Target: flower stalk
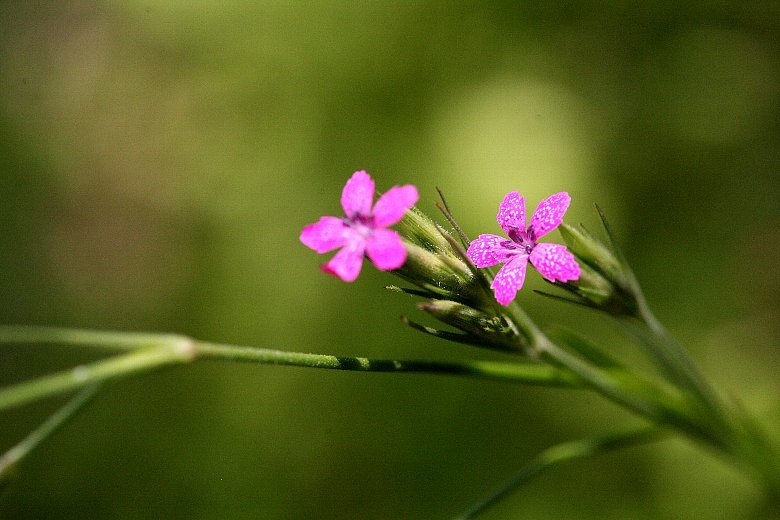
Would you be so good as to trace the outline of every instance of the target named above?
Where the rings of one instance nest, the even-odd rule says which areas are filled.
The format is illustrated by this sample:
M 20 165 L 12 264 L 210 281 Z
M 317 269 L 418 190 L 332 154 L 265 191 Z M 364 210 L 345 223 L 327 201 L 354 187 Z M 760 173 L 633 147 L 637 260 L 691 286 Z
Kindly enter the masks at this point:
M 575 375 L 585 386 L 657 425 L 667 425 L 739 462 L 747 463 L 771 489 L 778 489 L 780 457 L 763 436 L 748 440 L 743 423 L 720 399 L 684 350 L 664 328 L 650 311 L 638 282 L 623 255 L 617 247 L 603 211 L 597 207 L 610 241 L 607 246 L 583 228 L 574 228 L 560 221 L 568 203 L 567 194 L 557 194 L 540 204 L 527 230 L 523 227 L 524 201 L 517 193 L 510 193 L 501 205 L 497 219 L 512 242 L 495 235 L 480 235 L 464 252 L 442 228 L 436 227 L 451 246 L 446 254 L 456 253 L 473 274 L 469 296 L 462 289 L 443 295 L 433 295 L 431 300 L 418 306 L 446 324 L 463 332 L 458 337 L 478 338 L 482 341 L 463 342 L 482 347 L 513 352 L 535 363 L 556 367 Z M 609 315 L 625 324 L 667 376 L 663 379 L 650 379 L 629 369 L 612 364 L 602 365 L 593 361 L 610 359 L 596 348 L 588 347 L 587 355 L 556 343 L 538 328 L 514 299 L 525 277 L 525 264 L 530 256 L 530 261 L 550 281 L 574 295 L 573 301 Z M 535 258 L 537 236 L 558 226 L 577 264 L 576 272 L 568 252 L 555 245 L 556 256 Z M 487 295 L 492 288 L 500 305 L 488 304 L 472 295 L 480 293 Z M 445 203 L 441 209 L 449 223 L 466 239 Z M 474 269 L 505 262 L 497 277 L 487 270 Z M 517 251 L 530 240 L 527 257 Z M 498 334 L 487 323 L 504 325 Z M 447 331 L 435 331 L 438 337 L 449 340 Z M 441 250 L 430 249 L 431 254 L 442 256 Z
M 33 450 L 54 433 L 61 428 L 95 397 L 100 388 L 98 383 L 84 388 L 38 427 L 29 434 L 20 442 L 0 456 L 0 490 L 8 482 L 17 464 Z
M 263 348 L 212 343 L 169 334 L 142 334 L 107 331 L 75 330 L 40 327 L 0 326 L 0 344 L 45 343 L 63 346 L 97 348 L 117 352 L 114 356 L 53 374 L 46 375 L 0 389 L 0 411 L 24 405 L 45 398 L 71 392 L 92 384 L 111 381 L 172 367 L 202 361 L 222 361 L 291 366 L 345 371 L 423 373 L 447 375 L 514 382 L 522 384 L 561 387 L 582 387 L 583 383 L 578 377 L 564 370 L 544 365 L 516 362 L 484 361 L 440 361 L 377 359 L 294 352 Z
M 225 361 L 361 372 L 424 373 L 513 382 L 521 384 L 591 390 L 647 421 L 649 426 L 641 430 L 563 445 L 544 453 L 513 481 L 512 488 L 554 463 L 629 444 L 654 440 L 660 431 L 676 431 L 750 468 L 761 479 L 771 497 L 780 498 L 780 452 L 748 415 L 731 407 L 718 395 L 689 356 L 651 312 L 637 279 L 616 243 L 604 213 L 597 207 L 609 241 L 605 244 L 583 227 L 575 228 L 562 221 L 571 199 L 564 191 L 543 199 L 526 225 L 524 198 L 511 191 L 499 206 L 497 221 L 506 236 L 483 234 L 470 242 L 443 197 L 439 208 L 456 237 L 414 206 L 419 196 L 414 185 L 395 186 L 374 201 L 374 181 L 366 172 L 358 171 L 346 183 L 340 200 L 345 217 L 325 217 L 303 228 L 300 241 L 319 254 L 339 250 L 323 267 L 324 271 L 350 283 L 357 278 L 365 259 L 416 287 L 391 286 L 387 288 L 421 299 L 417 307 L 450 329 L 439 329 L 402 318 L 411 328 L 446 340 L 499 351 L 513 356 L 507 361 L 470 360 L 462 361 L 402 360 L 346 357 L 204 342 L 179 335 L 0 326 L 0 347 L 5 344 L 43 344 L 96 348 L 109 354 L 103 359 L 0 389 L 0 412 L 38 400 L 157 370 L 204 361 Z M 547 335 L 525 312 L 515 297 L 523 285 L 529 263 L 550 283 L 568 292 L 568 297 L 553 296 L 588 307 L 619 321 L 659 367 L 661 376 L 652 376 L 614 360 L 610 355 L 575 334 Z M 14 454 L 13 465 L 89 399 L 76 397 L 72 405 L 40 427 L 45 436 L 34 436 Z M 556 228 L 562 233 L 566 246 L 538 240 Z M 488 500 L 491 505 L 510 488 L 506 488 Z M 501 265 L 495 276 L 489 268 Z M 388 228 L 396 223 L 400 232 Z

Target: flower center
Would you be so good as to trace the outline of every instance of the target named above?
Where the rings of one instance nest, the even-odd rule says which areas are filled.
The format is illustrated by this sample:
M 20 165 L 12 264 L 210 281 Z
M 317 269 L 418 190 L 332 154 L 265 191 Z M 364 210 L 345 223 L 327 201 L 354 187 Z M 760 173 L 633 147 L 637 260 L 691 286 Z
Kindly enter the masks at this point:
M 346 217 L 342 218 L 343 225 L 350 227 L 365 239 L 370 238 L 373 233 L 374 226 L 373 223 L 373 217 L 359 214 L 357 214 L 352 217 Z
M 518 250 L 518 253 L 530 254 L 535 245 L 534 235 L 533 230 L 523 231 L 517 228 L 511 228 L 508 234 L 512 241 L 512 242 L 507 241 L 501 245 L 507 249 Z
M 352 217 L 346 217 L 346 219 L 355 224 L 361 224 L 369 227 L 373 227 L 373 216 L 369 214 L 370 215 L 364 215 L 359 213 L 355 213 Z

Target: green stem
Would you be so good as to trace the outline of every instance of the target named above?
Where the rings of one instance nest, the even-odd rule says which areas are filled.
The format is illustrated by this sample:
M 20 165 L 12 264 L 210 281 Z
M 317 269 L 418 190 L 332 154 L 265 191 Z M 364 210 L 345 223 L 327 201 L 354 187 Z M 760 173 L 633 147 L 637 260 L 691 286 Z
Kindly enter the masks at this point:
M 0 325 L 0 344 L 46 344 L 73 345 L 110 350 L 132 350 L 142 347 L 158 344 L 162 342 L 171 343 L 182 340 L 180 336 L 148 333 L 88 330 L 50 327 L 22 326 Z
M 26 437 L 0 457 L 0 485 L 6 482 L 13 468 L 34 449 L 76 415 L 97 393 L 100 388 L 98 383 L 87 387 L 75 396 Z
M 723 415 L 723 403 L 686 351 L 672 336 L 658 320 L 650 310 L 644 299 L 641 295 L 638 299 L 640 320 L 645 324 L 655 340 L 653 349 L 664 367 L 671 373 L 675 380 L 695 393 L 709 409 L 719 415 Z
M 511 362 L 471 361 L 444 362 L 417 360 L 388 360 L 301 353 L 259 348 L 196 342 L 197 359 L 202 360 L 236 361 L 340 370 L 368 372 L 413 372 L 463 376 L 516 382 L 533 385 L 573 387 L 580 386 L 580 380 L 566 371 L 553 367 L 536 364 Z
M 665 387 L 636 377 L 624 371 L 598 368 L 563 349 L 545 338 L 537 344 L 541 357 L 549 359 L 551 363 L 565 367 L 585 381 L 596 391 L 611 400 L 658 424 L 670 424 L 686 431 L 695 438 L 717 443 L 712 437 L 706 417 L 702 417 L 691 397 L 670 387 Z
M 568 372 L 555 367 L 528 363 L 481 361 L 444 362 L 412 360 L 385 360 L 302 353 L 195 341 L 181 336 L 89 331 L 75 331 L 71 334 L 61 334 L 62 330 L 30 327 L 1 327 L 0 332 L 0 343 L 47 341 L 58 341 L 74 346 L 101 346 L 100 336 L 105 334 L 105 346 L 123 351 L 130 345 L 146 345 L 141 348 L 68 370 L 44 376 L 0 389 L 0 410 L 16 407 L 50 396 L 68 392 L 95 383 L 147 372 L 166 367 L 200 360 L 244 362 L 366 372 L 413 372 L 460 376 L 507 381 L 531 385 L 570 387 L 582 386 L 580 379 Z
M 421 372 L 510 381 L 531 385 L 558 386 L 588 386 L 626 407 L 656 422 L 667 422 L 703 435 L 692 419 L 695 415 L 683 398 L 651 387 L 625 372 L 599 369 L 558 347 L 544 336 L 518 306 L 512 305 L 511 317 L 539 354 L 552 361 L 552 365 L 510 362 L 474 361 L 445 362 L 412 360 L 379 360 L 355 357 L 341 357 L 201 342 L 174 335 L 60 329 L 40 327 L 0 327 L 0 343 L 35 343 L 39 342 L 108 348 L 120 351 L 135 350 L 66 371 L 45 376 L 11 386 L 0 390 L 0 410 L 15 407 L 49 396 L 72 391 L 93 383 L 151 371 L 165 366 L 187 363 L 197 360 L 235 361 L 367 372 Z
M 76 367 L 72 369 L 40 377 L 0 389 L 0 410 L 16 407 L 47 397 L 73 391 L 85 386 L 109 380 L 147 372 L 169 365 L 185 363 L 193 359 L 193 351 L 191 343 L 179 339 L 172 343 L 162 335 L 158 346 L 142 348 L 128 353 Z
M 665 329 L 650 310 L 640 284 L 621 249 L 617 245 L 613 231 L 603 210 L 597 205 L 595 205 L 609 241 L 610 249 L 615 255 L 614 261 L 610 260 L 608 264 L 614 264 L 606 271 L 601 271 L 610 279 L 617 279 L 615 283 L 625 295 L 632 296 L 636 306 L 636 318 L 646 326 L 655 341 L 649 341 L 645 334 L 638 334 L 639 338 L 652 358 L 673 382 L 694 395 L 703 405 L 710 416 L 710 426 L 721 430 L 720 435 L 728 437 L 732 428 L 722 402 L 684 349 Z M 610 258 L 610 253 L 606 251 L 597 252 L 595 257 Z M 598 265 L 593 266 L 598 269 Z
M 780 503 L 780 455 L 775 444 L 770 441 L 765 433 L 744 411 L 740 411 L 731 406 L 720 397 L 685 350 L 658 320 L 650 310 L 644 298 L 639 296 L 639 319 L 647 327 L 649 334 L 645 333 L 648 348 L 662 358 L 665 366 L 671 368 L 673 377 L 696 397 L 709 420 L 711 436 L 718 439 L 721 450 L 737 461 L 748 466 L 763 480 L 767 490 L 767 495 Z
M 653 426 L 630 431 L 615 433 L 604 437 L 567 442 L 553 446 L 541 452 L 512 478 L 489 496 L 473 506 L 459 517 L 455 520 L 467 520 L 475 518 L 545 470 L 562 463 L 625 447 L 657 441 L 666 436 L 670 433 Z
M 657 420 L 659 413 L 653 406 L 626 394 L 625 389 L 605 372 L 560 348 L 543 334 L 517 304 L 513 302 L 508 308 L 509 316 L 518 327 L 525 340 L 531 344 L 532 352 L 557 366 L 564 367 L 578 376 L 603 395 L 645 416 Z
M 517 304 L 513 303 L 507 310 L 510 319 L 515 322 L 525 338 L 531 345 L 531 351 L 553 366 L 562 367 L 579 377 L 591 388 L 607 398 L 658 424 L 670 424 L 687 432 L 692 436 L 720 447 L 722 443 L 711 434 L 708 417 L 703 416 L 689 396 L 672 387 L 663 386 L 639 378 L 625 371 L 598 367 L 570 353 L 553 342 L 543 334 Z
M 162 368 L 199 361 L 229 361 L 365 372 L 429 373 L 505 381 L 530 385 L 589 388 L 657 423 L 673 425 L 692 436 L 755 465 L 760 457 L 746 457 L 747 450 L 734 450 L 734 444 L 722 442 L 721 432 L 714 432 L 706 416 L 701 416 L 701 407 L 684 392 L 645 381 L 623 370 L 594 366 L 554 344 L 541 333 L 520 310 L 516 309 L 510 316 L 531 339 L 531 349 L 550 364 L 486 361 L 462 361 L 446 362 L 415 360 L 388 360 L 313 354 L 196 341 L 182 336 L 133 333 L 54 329 L 39 327 L 0 327 L 0 344 L 19 343 L 49 343 L 106 348 L 118 352 L 114 356 L 0 389 L 0 411 L 105 381 L 141 374 Z

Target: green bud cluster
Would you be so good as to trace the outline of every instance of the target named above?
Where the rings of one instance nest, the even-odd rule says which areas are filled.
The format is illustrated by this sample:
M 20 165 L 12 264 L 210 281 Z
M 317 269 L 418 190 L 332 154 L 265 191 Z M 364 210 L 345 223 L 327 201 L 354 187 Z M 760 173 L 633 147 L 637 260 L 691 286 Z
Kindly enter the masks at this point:
M 441 298 L 484 307 L 487 300 L 472 269 L 456 248 L 452 239 L 447 232 L 414 206 L 406 214 L 400 223 L 399 229 L 406 243 L 407 257 L 405 264 L 394 272 L 408 281 L 429 292 L 432 298 Z
M 500 350 L 528 350 L 531 339 L 538 331 L 528 322 L 517 323 L 510 320 L 496 302 L 490 289 L 490 279 L 486 277 L 486 271 L 476 269 L 466 255 L 464 249 L 451 234 L 414 206 L 406 214 L 399 224 L 399 230 L 405 242 L 407 253 L 405 265 L 392 272 L 422 290 L 404 289 L 394 286 L 388 288 L 426 298 L 418 307 L 441 322 L 457 329 L 458 333 L 443 331 L 405 320 L 413 328 L 444 339 Z M 459 230 L 451 216 L 444 210 L 448 220 Z M 528 325 L 529 331 L 523 326 Z

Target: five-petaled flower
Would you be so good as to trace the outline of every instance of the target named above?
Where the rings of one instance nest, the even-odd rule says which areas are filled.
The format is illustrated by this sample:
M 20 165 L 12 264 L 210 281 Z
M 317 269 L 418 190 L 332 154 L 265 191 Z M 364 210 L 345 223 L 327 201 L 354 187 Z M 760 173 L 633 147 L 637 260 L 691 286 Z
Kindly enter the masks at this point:
M 327 216 L 321 217 L 317 223 L 308 225 L 303 228 L 300 239 L 303 244 L 319 253 L 326 253 L 338 248 L 342 249 L 328 262 L 321 267 L 324 272 L 335 275 L 347 282 L 355 281 L 360 272 L 365 253 L 380 270 L 393 270 L 402 266 L 406 259 L 406 249 L 400 236 L 394 231 L 386 228 L 400 221 L 406 211 L 416 203 L 419 197 L 416 187 L 411 185 L 395 186 L 382 195 L 372 208 L 375 185 L 373 179 L 364 171 L 356 171 L 344 186 L 341 198 L 341 204 L 346 216 L 342 218 Z
M 553 195 L 541 202 L 533 214 L 529 226 L 525 227 L 525 202 L 518 192 L 510 192 L 505 197 L 499 208 L 496 220 L 511 240 L 493 234 L 483 234 L 470 243 L 467 252 L 469 258 L 478 268 L 488 267 L 505 262 L 497 274 L 491 286 L 498 302 L 503 305 L 507 305 L 514 299 L 524 282 L 527 264 L 529 261 L 547 280 L 564 282 L 579 279 L 580 268 L 574 257 L 563 245 L 548 243 L 537 243 L 538 239 L 559 226 L 571 200 L 567 192 L 561 192 Z

